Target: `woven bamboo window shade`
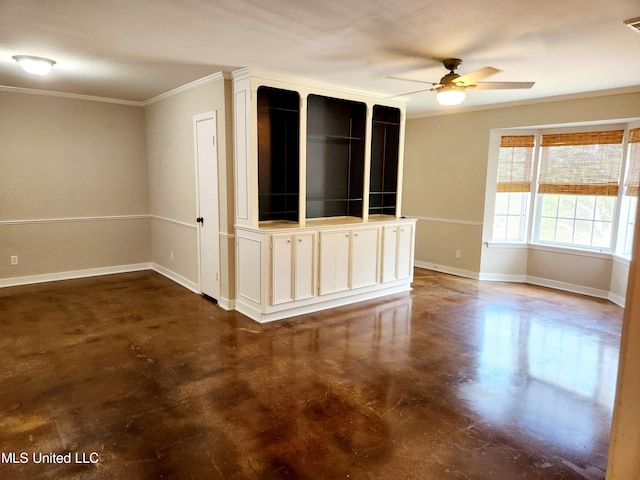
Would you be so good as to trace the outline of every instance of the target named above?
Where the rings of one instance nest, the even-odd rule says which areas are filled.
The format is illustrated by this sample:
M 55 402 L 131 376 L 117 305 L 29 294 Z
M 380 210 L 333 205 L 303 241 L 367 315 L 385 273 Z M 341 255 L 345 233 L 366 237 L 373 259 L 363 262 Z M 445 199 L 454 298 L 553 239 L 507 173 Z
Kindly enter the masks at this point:
M 538 189 L 538 193 L 617 196 L 621 167 L 623 130 L 611 131 L 543 135 L 541 143 L 541 159 Z
M 626 188 L 626 195 L 635 196 L 639 196 L 640 192 L 640 128 L 635 129 L 631 130 L 630 129 L 628 159 L 627 161 L 628 165 L 628 172 L 625 184 Z
M 498 165 L 497 192 L 529 192 L 531 188 L 534 144 L 534 135 L 523 135 L 519 136 L 501 136 Z

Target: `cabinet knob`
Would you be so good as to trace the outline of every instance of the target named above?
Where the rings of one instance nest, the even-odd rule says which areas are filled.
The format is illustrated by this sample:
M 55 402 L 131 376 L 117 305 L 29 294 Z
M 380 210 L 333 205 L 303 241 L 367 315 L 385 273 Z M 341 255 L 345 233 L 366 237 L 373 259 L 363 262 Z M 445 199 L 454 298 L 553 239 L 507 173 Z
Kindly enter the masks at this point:
M 300 237 L 298 240 L 299 243 L 302 243 L 302 239 Z
M 396 233 L 397 231 L 397 229 L 393 229 L 393 232 Z
M 291 244 L 291 240 L 289 240 L 291 239 L 287 240 L 287 244 Z
M 356 238 L 359 234 L 357 233 L 355 233 Z

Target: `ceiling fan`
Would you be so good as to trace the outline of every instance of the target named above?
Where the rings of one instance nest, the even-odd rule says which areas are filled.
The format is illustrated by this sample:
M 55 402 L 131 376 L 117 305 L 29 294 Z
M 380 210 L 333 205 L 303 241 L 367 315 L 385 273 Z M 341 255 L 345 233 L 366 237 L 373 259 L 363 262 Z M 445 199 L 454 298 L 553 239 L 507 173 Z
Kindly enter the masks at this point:
M 466 95 L 465 90 L 470 87 L 477 90 L 502 89 L 527 89 L 533 86 L 536 82 L 480 82 L 478 81 L 501 71 L 492 67 L 485 67 L 479 70 L 464 75 L 460 75 L 454 72 L 462 64 L 462 59 L 452 58 L 443 60 L 442 63 L 449 73 L 443 76 L 438 83 L 424 81 L 392 76 L 387 77 L 402 80 L 430 84 L 431 88 L 423 89 L 406 93 L 406 95 L 427 91 L 437 91 L 437 101 L 442 105 L 456 105 L 464 101 Z

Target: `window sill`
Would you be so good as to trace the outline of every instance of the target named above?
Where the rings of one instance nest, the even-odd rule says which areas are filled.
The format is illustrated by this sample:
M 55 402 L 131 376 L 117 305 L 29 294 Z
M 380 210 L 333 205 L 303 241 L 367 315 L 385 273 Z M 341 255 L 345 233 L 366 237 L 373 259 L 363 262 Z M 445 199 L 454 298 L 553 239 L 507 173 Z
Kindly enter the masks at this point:
M 501 242 L 491 241 L 489 242 L 484 242 L 485 247 L 490 248 L 515 249 L 527 249 L 580 256 L 593 258 L 612 259 L 623 263 L 631 261 L 628 257 L 617 255 L 612 252 L 606 251 L 600 251 L 589 249 L 584 249 L 569 247 L 544 244 L 533 242 Z

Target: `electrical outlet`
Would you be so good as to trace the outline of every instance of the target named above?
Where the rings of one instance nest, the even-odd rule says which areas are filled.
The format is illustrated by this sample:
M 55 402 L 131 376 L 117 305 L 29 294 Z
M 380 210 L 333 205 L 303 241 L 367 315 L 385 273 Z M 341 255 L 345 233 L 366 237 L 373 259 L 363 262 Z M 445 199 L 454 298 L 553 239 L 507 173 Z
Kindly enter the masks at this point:
M 173 260 L 174 260 L 174 252 L 172 249 L 170 252 L 170 259 Z
M 461 257 L 461 250 L 456 250 L 455 253 L 455 257 L 456 259 L 460 259 Z
M 11 266 L 12 265 L 14 266 L 19 264 L 19 259 L 17 255 L 14 255 L 10 257 Z

